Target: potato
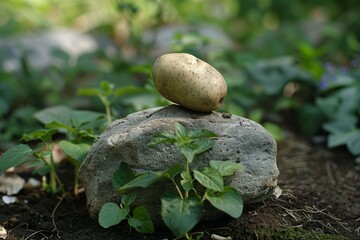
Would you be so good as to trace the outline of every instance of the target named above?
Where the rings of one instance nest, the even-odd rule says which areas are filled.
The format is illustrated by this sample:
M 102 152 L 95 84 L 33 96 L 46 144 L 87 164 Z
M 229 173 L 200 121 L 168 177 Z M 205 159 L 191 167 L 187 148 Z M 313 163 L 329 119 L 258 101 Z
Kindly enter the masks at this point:
M 152 69 L 152 75 L 155 86 L 161 95 L 167 99 L 193 111 L 206 112 L 210 112 L 220 107 L 224 100 L 227 93 L 227 85 L 222 75 L 217 70 L 207 63 L 199 59 L 192 55 L 184 53 L 173 53 L 160 56 L 155 62 Z

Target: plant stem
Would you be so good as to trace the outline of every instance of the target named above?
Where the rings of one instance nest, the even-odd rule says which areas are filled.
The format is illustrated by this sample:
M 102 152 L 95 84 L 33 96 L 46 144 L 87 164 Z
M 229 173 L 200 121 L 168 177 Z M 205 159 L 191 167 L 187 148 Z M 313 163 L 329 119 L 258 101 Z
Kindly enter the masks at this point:
M 206 199 L 206 194 L 207 196 L 206 191 L 201 200 L 201 202 L 204 202 Z
M 50 145 L 50 165 L 49 163 L 50 171 L 50 179 L 51 189 L 52 193 L 56 193 L 57 191 L 57 183 L 59 184 L 59 188 L 62 193 L 65 193 L 65 191 L 62 185 L 62 183 L 60 179 L 57 174 L 57 170 L 56 165 L 54 161 L 52 152 L 53 150 L 53 145 Z
M 110 105 L 110 101 L 105 97 L 101 95 L 99 95 L 99 97 L 104 106 L 105 106 L 106 116 L 108 126 L 110 126 L 112 122 L 111 110 Z
M 51 191 L 54 195 L 57 191 L 57 187 L 59 187 L 59 190 L 63 193 L 65 193 L 65 191 L 64 189 L 61 181 L 57 174 L 57 170 L 55 164 L 53 163 L 48 165 L 50 169 L 50 181 Z
M 49 166 L 50 170 L 50 181 L 51 191 L 52 193 L 56 193 L 57 188 L 56 173 L 56 167 L 53 159 L 53 155 L 52 153 L 53 149 L 53 145 L 50 144 L 50 162 Z
M 173 178 L 170 178 L 171 180 L 174 184 L 182 200 L 183 198 L 184 200 L 184 197 L 181 191 Z
M 55 170 L 51 168 L 50 171 L 50 179 L 51 193 L 54 193 L 52 194 L 56 193 L 57 187 L 56 179 L 55 174 Z
M 78 184 L 79 182 L 78 177 L 78 173 L 79 165 L 77 161 L 75 159 L 74 162 L 75 160 L 74 165 L 75 165 L 74 168 L 74 193 L 76 197 L 78 194 Z
M 190 173 L 189 162 L 186 158 L 186 170 L 188 174 Z
M 112 118 L 111 113 L 110 104 L 106 104 L 108 105 L 105 105 L 106 111 L 106 115 L 108 126 L 110 126 L 112 122 Z
M 188 159 L 186 159 L 186 170 L 188 175 L 190 176 L 191 180 L 191 184 L 192 186 L 192 181 L 193 181 L 190 174 L 190 170 L 189 163 Z M 189 196 L 189 191 L 186 191 L 185 196 L 185 198 L 188 198 Z

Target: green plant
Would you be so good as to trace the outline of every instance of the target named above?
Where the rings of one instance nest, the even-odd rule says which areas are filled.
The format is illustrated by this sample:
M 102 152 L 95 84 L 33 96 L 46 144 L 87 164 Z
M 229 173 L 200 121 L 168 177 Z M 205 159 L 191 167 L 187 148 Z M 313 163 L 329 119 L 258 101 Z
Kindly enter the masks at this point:
M 224 56 L 224 62 L 218 68 L 223 70 L 225 79 L 227 80 L 228 88 L 228 94 L 225 101 L 224 111 L 249 118 L 254 121 L 261 123 L 272 135 L 278 141 L 284 140 L 284 134 L 281 126 L 282 122 L 281 112 L 297 109 L 303 100 L 307 98 L 311 89 L 316 87 L 314 80 L 307 72 L 303 71 L 295 65 L 294 59 L 288 57 L 268 60 L 258 60 L 251 57 L 238 54 L 233 54 L 228 56 Z
M 224 177 L 233 175 L 237 171 L 244 170 L 241 164 L 230 161 L 220 161 L 214 160 L 210 161 L 210 166 L 206 167 L 201 170 L 191 168 L 191 164 L 196 156 L 210 149 L 215 143 L 216 134 L 208 130 L 202 130 L 188 131 L 179 123 L 175 123 L 175 133 L 165 132 L 160 132 L 153 137 L 149 144 L 149 148 L 159 144 L 175 144 L 180 150 L 185 159 L 184 164 L 178 164 L 173 166 L 166 170 L 157 172 L 150 171 L 136 175 L 130 167 L 126 163 L 122 162 L 119 168 L 114 174 L 112 180 L 113 186 L 121 193 L 127 192 L 134 188 L 139 187 L 145 188 L 161 179 L 168 179 L 173 183 L 178 195 L 166 194 L 161 197 L 161 212 L 162 218 L 165 224 L 172 232 L 176 237 L 184 237 L 187 239 L 192 239 L 189 232 L 202 218 L 204 201 L 208 201 L 214 207 L 235 218 L 240 217 L 242 213 L 243 205 L 243 201 L 241 196 L 235 188 L 224 185 Z M 119 223 L 115 215 L 119 213 L 107 211 L 108 218 L 102 217 L 98 219 L 102 226 L 112 226 Z M 103 216 L 105 209 L 100 209 L 100 216 Z
M 139 206 L 135 208 L 132 215 L 130 215 L 130 205 L 135 201 L 136 197 L 136 193 L 132 192 L 127 194 L 123 194 L 121 198 L 121 203 L 120 205 L 110 202 L 108 202 L 103 205 L 99 214 L 99 222 L 102 227 L 107 228 L 118 224 L 122 221 L 126 219 L 128 220 L 128 224 L 132 227 L 139 232 L 144 233 L 154 233 L 154 226 L 152 222 L 151 218 L 147 211 L 143 206 Z
M 138 94 L 144 92 L 144 89 L 138 88 L 134 86 L 129 86 L 125 87 L 115 88 L 115 85 L 107 81 L 102 81 L 100 84 L 100 88 L 82 88 L 78 90 L 78 95 L 85 96 L 97 96 L 105 107 L 106 115 L 107 122 L 108 126 L 112 123 L 112 114 L 111 105 L 115 100 L 117 98 L 122 96 L 134 94 Z
M 318 134 L 321 129 L 328 133 L 327 140 L 327 147 L 332 148 L 344 145 L 348 148 L 349 152 L 356 156 L 356 162 L 360 164 L 360 130 L 359 126 L 360 106 L 360 84 L 358 79 L 360 78 L 360 68 L 358 65 L 353 69 L 338 69 L 334 66 L 328 64 L 327 71 L 323 76 L 319 86 L 318 95 L 314 101 L 303 105 L 299 110 L 299 124 L 303 132 L 309 135 L 313 135 Z
M 77 194 L 78 179 L 77 174 L 78 167 L 85 157 L 91 145 L 98 136 L 94 131 L 103 125 L 103 114 L 87 111 L 73 110 L 69 108 L 61 106 L 57 106 L 42 110 L 35 114 L 36 119 L 45 125 L 44 128 L 25 134 L 22 139 L 25 141 L 40 141 L 41 143 L 36 149 L 31 149 L 29 145 L 23 144 L 17 145 L 11 148 L 0 157 L 0 173 L 11 167 L 26 163 L 31 163 L 30 166 L 35 167 L 35 172 L 44 175 L 49 174 L 50 182 L 44 182 L 44 189 L 56 194 L 59 190 L 63 193 L 65 193 L 62 183 L 57 174 L 57 167 L 53 155 L 53 149 L 56 143 L 53 137 L 56 134 L 64 134 L 67 140 L 60 141 L 60 146 L 67 155 L 71 158 L 75 168 L 74 193 Z
M 172 38 L 172 47 L 171 47 L 173 52 L 185 53 L 189 53 L 199 57 L 202 58 L 206 57 L 204 53 L 200 52 L 199 49 L 206 47 L 211 41 L 215 41 L 209 37 L 205 35 L 203 35 L 197 31 L 196 30 L 192 30 L 187 33 L 178 32 L 174 33 L 173 37 Z

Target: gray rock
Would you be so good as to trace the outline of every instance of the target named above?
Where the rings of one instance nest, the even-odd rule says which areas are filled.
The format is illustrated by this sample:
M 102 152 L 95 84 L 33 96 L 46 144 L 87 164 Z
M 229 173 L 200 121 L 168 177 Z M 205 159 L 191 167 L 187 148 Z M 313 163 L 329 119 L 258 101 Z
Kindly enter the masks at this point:
M 191 111 L 176 105 L 171 105 L 166 107 L 153 108 L 128 115 L 126 118 L 117 120 L 101 135 L 99 140 L 94 144 L 80 168 L 80 178 L 85 188 L 89 210 L 92 217 L 96 219 L 101 206 L 108 201 L 119 202 L 119 196 L 114 190 L 111 183 L 112 174 L 118 169 L 121 162 L 125 162 L 138 171 L 149 170 L 157 171 L 166 169 L 176 163 L 183 162 L 183 158 L 177 147 L 173 145 L 158 145 L 154 148 L 148 148 L 147 144 L 155 133 L 161 130 L 174 131 L 174 123 L 179 122 L 189 129 L 207 129 L 213 131 L 219 136 L 213 148 L 196 158 L 192 164 L 192 168 L 201 168 L 208 165 L 209 160 L 231 160 L 242 163 L 245 167 L 245 171 L 237 173 L 228 180 L 228 184 L 239 190 L 247 204 L 262 201 L 272 194 L 273 190 L 277 185 L 277 179 L 279 172 L 276 163 L 276 143 L 270 134 L 260 125 L 250 120 L 238 116 L 216 112 L 208 113 L 200 113 Z M 166 182 L 153 184 L 149 189 L 136 189 L 138 198 L 135 204 L 145 205 L 157 224 L 160 220 L 160 196 L 166 191 L 174 189 L 173 185 Z M 218 210 L 207 210 L 203 215 L 206 220 L 220 215 Z
M 61 50 L 69 56 L 69 65 L 75 65 L 79 57 L 84 54 L 94 52 L 99 49 L 103 49 L 107 54 L 115 54 L 116 50 L 108 41 L 102 41 L 89 34 L 72 29 L 54 29 L 50 31 L 31 33 L 27 33 L 6 38 L 0 39 L 0 55 L 3 59 L 2 64 L 0 64 L 0 68 L 7 72 L 16 72 L 20 70 L 21 66 L 21 58 L 25 52 L 28 58 L 28 62 L 31 68 L 38 70 L 43 70 L 51 66 L 51 64 L 57 65 L 61 64 L 54 61 L 52 53 L 55 49 Z

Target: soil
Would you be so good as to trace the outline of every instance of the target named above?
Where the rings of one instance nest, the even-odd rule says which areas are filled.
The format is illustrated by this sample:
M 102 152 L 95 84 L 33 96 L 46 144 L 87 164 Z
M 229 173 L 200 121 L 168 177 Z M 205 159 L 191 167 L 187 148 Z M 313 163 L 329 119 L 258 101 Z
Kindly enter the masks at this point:
M 233 239 L 360 239 L 360 168 L 355 165 L 353 157 L 348 154 L 345 149 L 338 149 L 331 151 L 320 145 L 315 145 L 291 133 L 287 133 L 286 141 L 278 145 L 278 165 L 280 172 L 278 183 L 283 192 L 278 199 L 274 196 L 260 203 L 245 207 L 243 215 L 239 219 L 223 218 L 214 221 L 199 224 L 194 231 L 204 233 L 204 239 L 211 239 L 211 234 L 215 234 L 225 237 L 229 236 Z M 164 229 L 159 229 L 154 235 L 142 235 L 132 230 L 125 224 L 106 229 L 101 228 L 97 223 L 89 217 L 86 207 L 86 199 L 83 191 L 77 197 L 73 196 L 62 197 L 49 194 L 39 189 L 24 189 L 17 195 L 18 201 L 13 204 L 5 205 L 0 199 L 0 225 L 4 226 L 8 233 L 8 240 L 31 239 L 109 239 L 140 239 L 174 239 L 171 233 Z M 59 170 L 61 179 L 71 182 L 72 172 L 68 164 L 63 164 Z M 21 174 L 26 178 L 31 176 L 25 173 Z

